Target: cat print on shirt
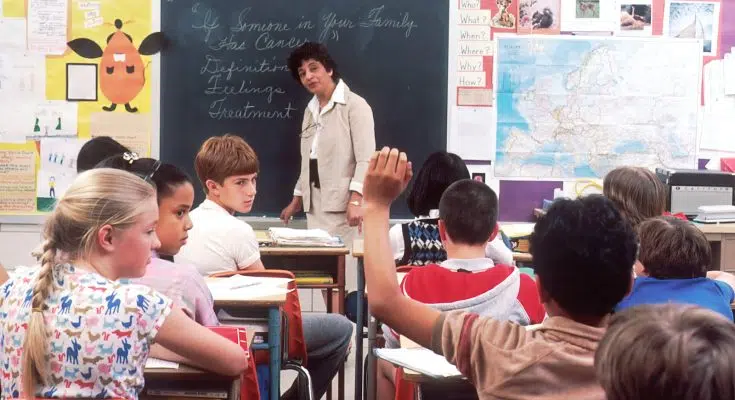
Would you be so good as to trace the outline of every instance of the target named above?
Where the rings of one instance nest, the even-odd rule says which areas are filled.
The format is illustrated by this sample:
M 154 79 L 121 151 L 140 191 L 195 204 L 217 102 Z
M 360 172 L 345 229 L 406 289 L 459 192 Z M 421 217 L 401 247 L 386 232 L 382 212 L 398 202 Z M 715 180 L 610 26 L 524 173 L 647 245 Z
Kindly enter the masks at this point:
M 45 384 L 38 382 L 35 395 L 50 398 L 80 397 L 101 398 L 109 397 L 136 399 L 144 384 L 143 371 L 150 347 L 160 327 L 172 309 L 171 300 L 147 287 L 113 282 L 95 273 L 82 270 L 68 264 L 54 266 L 54 288 L 45 303 L 44 317 L 47 325 L 47 354 L 48 366 Z M 18 397 L 22 384 L 20 375 L 23 345 L 31 312 L 30 301 L 38 273 L 37 268 L 18 271 L 0 290 L 0 345 L 2 349 L 0 363 L 2 398 Z

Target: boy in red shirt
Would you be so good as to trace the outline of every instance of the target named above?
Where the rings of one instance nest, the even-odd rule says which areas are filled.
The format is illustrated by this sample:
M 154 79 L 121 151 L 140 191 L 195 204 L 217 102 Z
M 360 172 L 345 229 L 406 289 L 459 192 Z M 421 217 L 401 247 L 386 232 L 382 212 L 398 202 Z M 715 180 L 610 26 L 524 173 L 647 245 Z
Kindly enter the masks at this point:
M 521 273 L 514 266 L 495 264 L 492 259 L 486 257 L 485 249 L 488 242 L 494 239 L 497 234 L 498 199 L 493 190 L 483 183 L 467 179 L 455 182 L 446 189 L 440 200 L 438 228 L 440 237 L 449 258 L 440 264 L 432 264 L 415 268 L 406 275 L 401 284 L 401 290 L 405 296 L 443 312 L 462 310 L 524 325 L 541 323 L 545 314 L 535 282 L 530 276 Z M 379 398 L 393 398 L 395 390 L 394 384 L 395 368 L 388 362 L 380 360 L 378 382 Z M 383 329 L 387 347 L 394 348 L 400 347 L 398 335 L 385 325 Z

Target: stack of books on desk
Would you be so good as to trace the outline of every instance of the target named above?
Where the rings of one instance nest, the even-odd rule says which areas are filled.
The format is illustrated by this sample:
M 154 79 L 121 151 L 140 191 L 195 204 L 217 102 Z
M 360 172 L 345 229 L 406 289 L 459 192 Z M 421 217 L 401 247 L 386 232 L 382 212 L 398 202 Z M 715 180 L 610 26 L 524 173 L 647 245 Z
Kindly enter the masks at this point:
M 729 205 L 720 205 L 714 206 L 700 206 L 698 209 L 698 214 L 694 219 L 695 222 L 704 223 L 735 223 L 735 206 Z
M 344 244 L 340 237 L 333 236 L 321 229 L 298 229 L 275 227 L 271 227 L 268 231 L 271 238 L 276 245 L 281 246 L 310 247 L 343 247 Z

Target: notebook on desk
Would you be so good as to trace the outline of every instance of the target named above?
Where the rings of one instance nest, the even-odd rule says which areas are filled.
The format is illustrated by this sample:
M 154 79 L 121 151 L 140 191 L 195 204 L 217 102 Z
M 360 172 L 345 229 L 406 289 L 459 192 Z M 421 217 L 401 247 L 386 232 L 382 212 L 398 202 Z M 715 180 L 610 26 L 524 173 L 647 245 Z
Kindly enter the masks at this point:
M 384 349 L 374 349 L 376 356 L 398 366 L 421 373 L 422 374 L 434 378 L 462 377 L 462 375 L 455 366 L 449 363 L 444 357 L 439 355 L 428 349 L 421 347 L 414 348 Z

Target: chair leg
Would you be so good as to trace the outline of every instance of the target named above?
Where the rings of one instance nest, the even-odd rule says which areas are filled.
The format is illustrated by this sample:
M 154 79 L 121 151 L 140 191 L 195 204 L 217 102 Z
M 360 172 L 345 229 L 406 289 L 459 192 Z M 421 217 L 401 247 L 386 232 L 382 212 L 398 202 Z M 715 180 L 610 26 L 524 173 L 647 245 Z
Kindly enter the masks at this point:
M 299 394 L 303 395 L 306 390 L 307 400 L 313 400 L 314 396 L 313 387 L 310 375 L 307 369 L 299 364 L 291 362 L 286 362 L 283 366 L 282 370 L 292 370 L 297 372 L 298 376 L 297 378 L 299 386 Z
M 338 373 L 338 400 L 344 400 L 345 387 L 345 366 L 344 362 L 343 362 L 340 367 Z

